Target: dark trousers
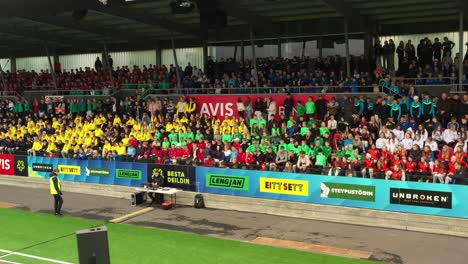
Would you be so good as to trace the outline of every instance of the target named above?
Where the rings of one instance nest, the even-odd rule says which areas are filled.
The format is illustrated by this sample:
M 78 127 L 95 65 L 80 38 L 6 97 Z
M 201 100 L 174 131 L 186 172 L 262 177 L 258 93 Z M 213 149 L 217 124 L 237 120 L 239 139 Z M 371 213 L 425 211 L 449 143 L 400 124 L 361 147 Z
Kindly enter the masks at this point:
M 151 204 L 155 203 L 158 204 L 162 204 L 164 201 L 164 196 L 163 194 L 155 193 L 148 193 L 148 195 L 151 199 L 152 200 Z
M 61 210 L 63 203 L 63 199 L 60 194 L 55 194 L 54 196 L 53 194 L 54 200 L 54 210 L 55 214 L 61 214 Z

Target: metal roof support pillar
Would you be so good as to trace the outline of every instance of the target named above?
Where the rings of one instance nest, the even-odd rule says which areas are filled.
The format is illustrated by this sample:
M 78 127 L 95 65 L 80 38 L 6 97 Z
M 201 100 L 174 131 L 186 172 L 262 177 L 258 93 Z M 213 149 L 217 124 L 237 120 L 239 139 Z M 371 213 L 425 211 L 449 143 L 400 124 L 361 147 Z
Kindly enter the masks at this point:
M 105 64 L 108 70 L 109 76 L 111 83 L 111 87 L 113 91 L 116 88 L 113 76 L 113 70 L 110 64 L 109 59 L 109 55 L 106 43 L 104 41 L 103 45 L 104 51 L 104 58 Z
M 237 54 L 238 48 L 237 43 L 234 43 L 234 49 L 233 60 L 236 61 L 237 61 L 236 56 L 237 58 Z
M 159 43 L 156 43 L 155 47 L 156 59 L 156 65 L 157 67 L 161 67 L 162 65 L 162 54 L 161 45 L 160 47 Z
M 349 41 L 348 26 L 348 19 L 344 18 L 344 24 L 345 42 L 346 62 L 346 73 L 347 77 L 350 77 L 351 75 L 350 62 L 349 45 Z
M 281 38 L 278 38 L 277 49 L 277 57 L 280 58 L 282 57 L 281 40 Z
M 464 53 L 463 55 L 464 38 L 463 23 L 464 23 L 463 19 L 464 19 L 462 10 L 460 10 L 459 15 L 459 63 L 458 68 L 459 66 L 458 81 L 459 79 L 458 87 L 457 91 L 463 91 L 463 63 Z
M 208 45 L 206 40 L 203 40 L 203 70 L 205 73 L 208 67 Z
M 16 58 L 17 57 L 13 56 L 11 57 L 10 58 L 10 72 L 12 73 L 16 73 L 17 69 L 16 64 Z
M 305 52 L 306 44 L 306 40 L 303 40 L 302 50 L 301 57 L 301 58 L 305 58 Z
M 171 30 L 171 42 L 173 54 L 174 60 L 176 71 L 177 84 L 177 88 L 181 88 L 181 84 L 179 68 L 177 57 L 175 46 L 175 42 L 173 37 L 173 33 Z
M 50 56 L 48 45 L 47 43 L 44 43 L 44 47 L 46 52 L 46 54 L 48 61 L 51 75 L 53 79 L 54 89 L 57 90 L 57 81 L 54 68 L 52 62 L 52 60 Z
M 251 24 L 249 28 L 251 46 L 252 50 L 252 62 L 254 69 L 254 76 L 255 86 L 257 89 L 257 94 L 259 91 L 259 83 L 258 76 L 257 65 L 255 49 L 255 44 L 253 38 L 253 28 Z
M 55 66 L 59 64 L 60 64 L 60 60 L 59 55 L 58 56 L 54 50 L 53 59 L 54 69 L 55 71 Z
M 240 50 L 241 54 L 241 62 L 244 63 L 245 57 L 245 47 L 243 39 L 241 42 L 241 52 Z
M 2 82 L 3 86 L 3 90 L 6 91 L 8 87 L 7 88 L 7 83 L 4 77 L 2 65 L 0 63 L 0 78 Z
M 371 52 L 370 52 L 372 45 L 372 39 L 370 31 L 367 31 L 364 35 L 364 55 L 366 58 L 368 62 L 369 60 L 369 59 L 371 56 Z
M 319 53 L 318 55 L 321 59 L 323 56 L 323 36 L 320 36 L 317 41 L 318 53 Z

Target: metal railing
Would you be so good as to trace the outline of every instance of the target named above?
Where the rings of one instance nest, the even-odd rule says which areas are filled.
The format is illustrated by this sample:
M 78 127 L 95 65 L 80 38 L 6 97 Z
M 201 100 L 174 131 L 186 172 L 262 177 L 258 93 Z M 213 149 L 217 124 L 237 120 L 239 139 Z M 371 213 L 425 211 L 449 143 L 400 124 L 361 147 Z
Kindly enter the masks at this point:
M 209 94 L 220 94 L 218 95 L 227 94 L 266 94 L 289 93 L 293 94 L 304 93 L 340 93 L 353 89 L 349 86 L 284 86 L 282 87 L 215 87 L 193 88 L 175 88 L 152 90 L 147 91 L 147 95 L 158 95 L 173 94 L 186 95 Z M 369 92 L 373 91 L 373 86 L 353 86 L 363 92 Z
M 62 96 L 65 98 L 89 97 L 107 97 L 111 96 L 116 92 L 109 89 L 104 89 L 100 90 L 25 90 L 22 95 L 26 98 L 38 98 L 46 96 Z

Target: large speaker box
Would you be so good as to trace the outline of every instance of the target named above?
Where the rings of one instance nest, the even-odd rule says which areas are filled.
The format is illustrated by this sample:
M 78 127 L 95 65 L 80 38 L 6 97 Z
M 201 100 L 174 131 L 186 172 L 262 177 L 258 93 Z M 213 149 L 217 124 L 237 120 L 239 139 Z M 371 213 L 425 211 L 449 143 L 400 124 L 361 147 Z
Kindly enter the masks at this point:
M 110 264 L 110 259 L 109 252 L 107 231 L 107 227 L 102 226 L 88 229 L 82 230 L 76 232 L 78 248 L 79 262 L 81 264 Z
M 136 206 L 141 204 L 147 201 L 147 196 L 146 192 L 136 192 L 132 194 L 131 195 L 132 206 Z

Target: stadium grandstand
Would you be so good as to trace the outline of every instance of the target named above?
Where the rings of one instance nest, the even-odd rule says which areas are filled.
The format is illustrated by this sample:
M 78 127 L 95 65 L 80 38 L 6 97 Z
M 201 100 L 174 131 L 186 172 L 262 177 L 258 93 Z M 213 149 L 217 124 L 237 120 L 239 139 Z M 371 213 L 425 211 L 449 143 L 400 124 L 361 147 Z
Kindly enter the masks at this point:
M 85 0 L 0 1 L 0 155 L 25 157 L 28 167 L 26 176 L 37 177 L 33 164 L 46 163 L 75 165 L 102 162 L 156 166 L 188 167 L 196 171 L 206 169 L 201 182 L 208 187 L 186 190 L 210 193 L 208 177 L 237 172 L 244 177 L 262 172 L 288 176 L 290 180 L 298 182 L 305 177 L 324 177 L 351 185 L 368 187 L 375 182 L 404 189 L 408 183 L 433 194 L 453 189 L 453 202 L 460 205 L 454 191 L 468 184 L 468 32 L 463 31 L 468 23 L 468 5 L 467 1 L 405 0 L 373 1 L 369 0 Z M 327 203 L 323 204 L 467 219 L 466 205 L 461 205 L 463 213 L 449 211 L 453 205 L 430 205 L 447 211 L 412 211 L 339 203 Z M 275 197 L 270 199 L 297 202 L 315 202 L 310 191 L 309 200 Z M 323 186 L 316 190 L 321 199 L 329 195 Z M 77 175 L 91 176 L 86 165 Z M 425 206 L 412 200 L 405 205 Z M 2 263 L 2 239 L 0 235 L 0 263 Z M 236 191 L 219 194 L 242 196 Z M 147 178 L 152 181 L 149 168 Z M 398 200 L 398 207 L 406 203 Z

